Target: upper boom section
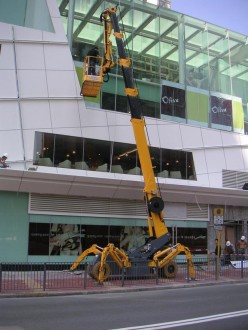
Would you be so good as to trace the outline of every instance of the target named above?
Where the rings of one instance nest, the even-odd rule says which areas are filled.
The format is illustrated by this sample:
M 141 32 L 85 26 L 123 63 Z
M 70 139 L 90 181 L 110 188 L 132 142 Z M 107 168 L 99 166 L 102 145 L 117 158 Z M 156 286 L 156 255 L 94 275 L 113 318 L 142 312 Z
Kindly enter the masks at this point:
M 125 86 L 125 92 L 127 96 L 131 114 L 132 118 L 142 119 L 142 114 L 140 101 L 138 97 L 138 92 L 134 85 L 133 70 L 130 58 L 127 56 L 123 41 L 123 35 L 120 30 L 116 14 L 117 8 L 107 8 L 101 15 L 101 20 L 104 25 L 104 38 L 105 44 L 104 48 L 105 54 L 105 62 L 103 65 L 103 72 L 107 72 L 110 67 L 115 65 L 112 56 L 112 44 L 110 40 L 111 31 L 114 30 L 114 34 L 116 41 L 118 52 L 119 58 L 118 62 L 122 69 Z

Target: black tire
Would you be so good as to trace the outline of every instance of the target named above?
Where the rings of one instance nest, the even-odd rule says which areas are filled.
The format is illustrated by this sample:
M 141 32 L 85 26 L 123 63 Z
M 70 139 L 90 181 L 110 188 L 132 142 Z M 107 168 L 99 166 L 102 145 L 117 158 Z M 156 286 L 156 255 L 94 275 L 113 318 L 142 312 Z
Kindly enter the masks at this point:
M 102 263 L 98 262 L 92 267 L 91 274 L 91 275 L 94 279 L 98 280 L 100 265 Z M 103 279 L 104 281 L 107 280 L 110 275 L 111 272 L 109 264 L 105 263 L 105 266 Z
M 89 263 L 86 268 L 86 270 L 87 274 L 91 277 L 93 277 L 91 272 L 92 268 L 92 267 Z
M 163 267 L 163 274 L 165 278 L 175 278 L 178 270 L 178 267 L 176 263 L 177 262 L 171 261 Z

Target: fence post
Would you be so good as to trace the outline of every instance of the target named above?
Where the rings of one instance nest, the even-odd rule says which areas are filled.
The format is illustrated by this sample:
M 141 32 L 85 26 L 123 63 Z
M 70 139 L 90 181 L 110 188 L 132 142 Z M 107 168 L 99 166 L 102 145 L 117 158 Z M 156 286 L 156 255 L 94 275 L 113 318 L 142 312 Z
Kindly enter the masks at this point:
M 121 276 L 121 286 L 124 287 L 124 261 L 122 261 Z
M 47 290 L 46 289 L 46 274 L 47 276 L 46 271 L 46 263 L 44 263 L 43 272 L 43 291 Z
M 189 265 L 189 261 L 187 258 L 187 282 L 189 283 L 190 282 L 190 278 Z
M 159 270 L 158 265 L 158 260 L 156 260 L 156 285 L 160 284 L 159 283 L 159 278 L 158 274 Z
M 215 269 L 215 280 L 217 280 L 217 256 L 215 256 L 215 263 L 214 261 Z
M 2 263 L 0 263 L 0 293 L 2 290 L 1 291 L 2 288 Z
M 84 274 L 84 289 L 86 289 L 87 285 L 87 273 L 88 265 L 86 261 L 85 265 Z
M 243 280 L 243 264 L 244 258 L 244 254 L 241 254 L 241 277 Z

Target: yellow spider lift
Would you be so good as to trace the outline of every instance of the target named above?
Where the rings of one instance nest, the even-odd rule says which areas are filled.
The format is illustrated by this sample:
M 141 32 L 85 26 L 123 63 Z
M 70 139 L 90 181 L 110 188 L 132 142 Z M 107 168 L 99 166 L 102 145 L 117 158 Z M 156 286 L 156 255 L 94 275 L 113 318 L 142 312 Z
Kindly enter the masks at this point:
M 159 193 L 153 169 L 145 128 L 146 124 L 142 114 L 141 104 L 138 95 L 138 91 L 134 86 L 133 71 L 130 58 L 127 56 L 122 38 L 124 34 L 120 33 L 116 12 L 117 8 L 107 8 L 101 15 L 101 21 L 103 22 L 105 39 L 105 53 L 108 57 L 104 59 L 103 72 L 107 72 L 114 63 L 111 58 L 112 52 L 112 47 L 109 39 L 112 29 L 114 29 L 119 58 L 118 62 L 122 69 L 123 77 L 125 85 L 125 91 L 128 100 L 131 116 L 131 121 L 144 180 L 144 197 L 146 205 L 148 218 L 149 240 L 143 245 L 133 250 L 126 253 L 110 243 L 104 248 L 100 247 L 95 244 L 83 252 L 71 266 L 69 270 L 74 271 L 81 262 L 89 255 L 96 255 L 95 261 L 90 266 L 89 274 L 101 283 L 109 278 L 111 271 L 107 258 L 111 258 L 117 264 L 120 269 L 124 268 L 132 270 L 142 262 L 150 269 L 157 267 L 163 270 L 164 277 L 176 277 L 177 265 L 173 260 L 178 254 L 185 253 L 189 266 L 189 275 L 191 279 L 195 279 L 195 270 L 191 254 L 189 249 L 179 243 L 173 246 L 168 243 L 171 241 L 171 236 L 165 224 L 163 211 L 164 207 L 164 203 Z M 169 273 L 169 268 L 174 270 Z

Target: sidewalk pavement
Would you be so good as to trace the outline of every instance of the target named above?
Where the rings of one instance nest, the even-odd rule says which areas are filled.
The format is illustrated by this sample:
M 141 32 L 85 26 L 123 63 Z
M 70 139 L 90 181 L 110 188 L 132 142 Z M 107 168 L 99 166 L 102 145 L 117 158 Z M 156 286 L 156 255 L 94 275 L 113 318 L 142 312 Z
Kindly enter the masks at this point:
M 248 283 L 248 278 L 240 279 L 221 278 L 217 280 L 194 280 L 187 282 L 180 282 L 172 281 L 156 285 L 157 284 L 137 285 L 131 285 L 122 287 L 118 286 L 99 285 L 95 288 L 83 289 L 64 289 L 40 291 L 39 290 L 27 291 L 23 290 L 0 293 L 0 298 L 32 297 L 44 297 L 55 296 L 78 295 L 100 294 L 117 293 L 123 293 L 144 291 L 159 290 L 163 290 L 183 288 L 191 288 L 203 286 L 222 285 L 231 284 Z

